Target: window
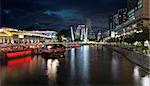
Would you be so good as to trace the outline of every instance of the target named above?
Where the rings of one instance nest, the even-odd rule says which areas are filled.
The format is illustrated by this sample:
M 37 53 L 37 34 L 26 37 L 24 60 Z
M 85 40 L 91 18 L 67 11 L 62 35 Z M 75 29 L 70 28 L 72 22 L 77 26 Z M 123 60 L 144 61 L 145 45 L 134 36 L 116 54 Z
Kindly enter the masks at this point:
M 141 9 L 142 7 L 142 5 L 143 1 L 141 0 L 139 0 L 138 3 L 138 9 Z
M 138 4 L 138 9 L 141 9 L 142 8 L 142 4 L 140 4 L 139 6 Z

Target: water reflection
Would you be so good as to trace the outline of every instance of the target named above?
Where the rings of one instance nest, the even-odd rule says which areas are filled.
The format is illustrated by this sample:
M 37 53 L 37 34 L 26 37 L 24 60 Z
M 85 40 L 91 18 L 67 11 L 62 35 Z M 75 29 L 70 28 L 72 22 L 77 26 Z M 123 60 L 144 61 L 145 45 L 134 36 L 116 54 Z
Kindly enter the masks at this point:
M 115 81 L 119 80 L 120 72 L 119 68 L 120 70 L 120 63 L 119 59 L 114 57 L 113 59 L 112 57 L 112 69 L 113 77 Z
M 134 82 L 137 86 L 141 84 L 140 83 L 139 80 L 140 82 L 140 78 L 139 67 L 137 66 L 135 66 L 133 72 L 133 76 Z
M 18 84 L 20 86 L 20 84 L 31 85 L 47 85 L 47 84 L 51 86 L 54 85 L 65 85 L 63 86 L 69 85 L 67 86 L 74 85 L 94 85 L 98 86 L 100 85 L 109 86 L 113 85 L 122 86 L 120 85 L 127 86 L 149 86 L 150 82 L 150 76 L 149 74 L 145 72 L 138 66 L 125 59 L 125 57 L 118 53 L 108 48 L 107 48 L 100 46 L 91 46 L 85 45 L 87 46 L 83 46 L 76 48 L 70 48 L 72 49 L 66 51 L 65 56 L 65 58 L 53 59 L 44 59 L 39 55 L 31 56 L 23 58 L 7 61 L 7 64 L 2 66 L 0 64 L 0 84 L 9 85 L 14 85 Z
M 150 75 L 145 75 L 147 76 L 143 77 L 141 81 L 142 85 L 143 86 L 150 86 Z
M 53 59 L 48 59 L 47 62 L 47 73 L 49 81 L 49 84 L 55 84 L 56 83 L 57 73 L 57 67 L 59 66 L 59 62 L 58 59 L 52 60 Z
M 139 71 L 139 67 L 137 66 L 135 66 L 133 72 L 133 76 L 136 81 L 138 81 L 140 76 Z
M 1 80 L 0 84 L 8 84 L 8 85 L 12 83 L 16 83 L 16 82 L 21 80 L 19 80 L 22 76 L 23 74 L 23 77 L 26 72 L 27 74 L 28 69 L 27 71 L 27 67 L 30 65 L 32 58 L 32 56 L 26 56 L 28 57 L 18 58 L 20 59 L 15 59 L 7 61 L 5 62 L 8 64 L 1 66 L 0 67 L 1 67 L 0 74 L 0 80 Z M 21 83 L 20 81 L 19 83 Z
M 79 83 L 78 84 L 80 83 L 87 84 L 89 80 L 89 69 L 90 65 L 89 62 L 90 64 L 89 60 L 90 62 L 89 57 L 90 57 L 89 54 L 90 54 L 89 51 L 89 46 L 83 46 L 79 48 L 72 48 L 70 52 L 70 78 L 69 82 L 70 81 L 69 83 L 77 83 L 75 84 Z M 80 77 L 79 80 L 76 81 L 76 79 L 79 79 L 76 77 Z
M 89 65 L 90 67 L 89 62 L 89 46 L 83 46 L 83 53 L 82 51 L 83 57 L 80 59 L 83 59 L 83 63 L 82 67 L 83 69 L 83 73 L 82 71 L 83 75 L 84 83 L 88 83 L 89 77 Z
M 75 78 L 75 48 L 72 48 L 70 53 L 71 55 L 70 54 L 71 63 L 70 61 L 71 69 L 71 82 L 73 79 L 74 76 Z
M 8 70 L 10 70 L 13 69 L 11 70 L 16 69 L 22 69 L 22 67 L 29 65 L 31 61 L 32 57 L 30 56 L 22 58 L 21 58 L 7 61 L 7 66 Z

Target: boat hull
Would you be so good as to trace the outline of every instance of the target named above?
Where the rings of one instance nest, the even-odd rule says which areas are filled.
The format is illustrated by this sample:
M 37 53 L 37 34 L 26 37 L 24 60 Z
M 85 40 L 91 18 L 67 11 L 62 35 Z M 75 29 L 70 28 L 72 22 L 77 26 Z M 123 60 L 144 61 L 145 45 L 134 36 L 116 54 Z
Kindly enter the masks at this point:
M 45 58 L 55 59 L 59 58 L 63 58 L 65 56 L 64 53 L 65 52 L 53 53 L 55 52 L 51 53 L 47 52 L 42 52 L 42 57 Z

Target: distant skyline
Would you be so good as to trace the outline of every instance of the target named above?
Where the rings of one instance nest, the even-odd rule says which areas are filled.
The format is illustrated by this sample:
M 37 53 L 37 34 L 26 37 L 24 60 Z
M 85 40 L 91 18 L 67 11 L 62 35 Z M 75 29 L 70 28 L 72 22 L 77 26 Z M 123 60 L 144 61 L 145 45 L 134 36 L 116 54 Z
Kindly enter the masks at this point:
M 1 4 L 1 20 L 1 27 L 4 26 L 19 28 L 24 28 L 36 26 L 39 26 L 43 28 L 53 29 L 59 31 L 57 30 L 65 29 L 69 29 L 69 26 L 72 25 L 82 24 L 86 23 L 87 18 L 88 19 L 91 19 L 93 28 L 96 31 L 104 30 L 108 29 L 108 17 L 113 14 L 118 10 L 116 9 L 126 8 L 127 0 L 0 0 Z

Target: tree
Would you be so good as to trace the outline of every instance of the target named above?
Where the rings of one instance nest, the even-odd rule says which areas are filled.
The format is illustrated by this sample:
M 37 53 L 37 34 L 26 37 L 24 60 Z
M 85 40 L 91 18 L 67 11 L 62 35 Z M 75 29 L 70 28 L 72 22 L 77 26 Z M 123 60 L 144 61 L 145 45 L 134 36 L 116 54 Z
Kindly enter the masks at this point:
M 125 42 L 132 43 L 136 42 L 137 41 L 141 42 L 143 45 L 144 41 L 149 40 L 149 34 L 150 30 L 147 28 L 142 29 L 143 32 L 139 33 L 134 33 L 134 34 L 129 36 L 125 38 Z

